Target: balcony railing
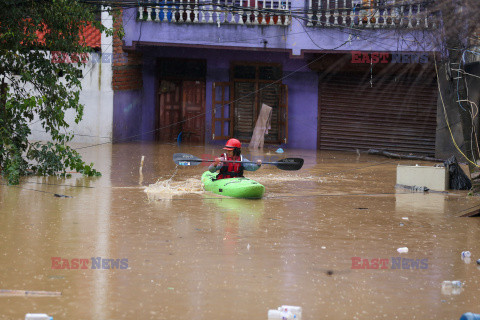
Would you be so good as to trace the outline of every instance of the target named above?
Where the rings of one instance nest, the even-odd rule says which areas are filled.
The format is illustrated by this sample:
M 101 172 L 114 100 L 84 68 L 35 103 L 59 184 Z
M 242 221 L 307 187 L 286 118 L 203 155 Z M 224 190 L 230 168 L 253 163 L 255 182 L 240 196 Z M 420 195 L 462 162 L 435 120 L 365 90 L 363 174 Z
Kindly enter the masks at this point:
M 348 27 L 379 28 L 434 28 L 436 24 L 435 16 L 428 12 L 425 6 L 426 2 L 418 1 L 394 0 L 308 0 L 307 21 L 307 26 L 330 27 L 337 27 L 341 26 Z
M 183 24 L 187 23 L 200 24 L 215 24 L 219 25 L 224 24 L 272 26 L 287 26 L 291 24 L 291 17 L 290 4 L 288 0 L 215 0 L 176 0 L 164 1 L 148 0 L 152 5 L 142 6 L 138 8 L 138 19 L 145 21 L 166 22 Z

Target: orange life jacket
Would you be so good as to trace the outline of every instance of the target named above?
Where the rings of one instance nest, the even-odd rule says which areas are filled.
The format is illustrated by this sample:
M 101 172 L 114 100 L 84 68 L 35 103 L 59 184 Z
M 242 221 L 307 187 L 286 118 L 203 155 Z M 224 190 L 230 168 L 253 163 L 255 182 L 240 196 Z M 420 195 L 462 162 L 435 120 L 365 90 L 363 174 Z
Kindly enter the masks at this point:
M 221 179 L 239 177 L 243 177 L 243 175 L 244 167 L 242 163 L 224 163 L 220 170 L 220 172 L 217 176 L 216 178 L 217 180 Z M 239 156 L 228 157 L 226 153 L 225 152 L 222 156 L 225 160 L 232 161 L 242 161 L 243 157 L 241 155 Z

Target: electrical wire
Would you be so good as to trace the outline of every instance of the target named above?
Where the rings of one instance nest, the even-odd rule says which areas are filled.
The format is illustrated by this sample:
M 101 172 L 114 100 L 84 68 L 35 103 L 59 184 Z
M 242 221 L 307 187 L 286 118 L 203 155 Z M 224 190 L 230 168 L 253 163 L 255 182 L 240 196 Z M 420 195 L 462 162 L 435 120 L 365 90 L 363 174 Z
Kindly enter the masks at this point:
M 294 34 L 300 34 L 305 33 L 316 46 L 321 49 L 326 49 L 319 46 L 315 42 L 310 35 L 301 22 L 300 24 L 304 30 L 303 32 L 291 33 L 289 33 L 289 35 Z M 94 137 L 104 138 L 108 138 L 110 137 L 105 137 L 86 135 L 77 134 L 75 135 Z M 368 41 L 373 41 L 380 44 L 380 42 L 379 41 L 375 41 L 366 37 L 362 39 Z M 82 77 L 85 78 L 93 68 L 93 66 L 85 73 L 86 74 Z M 131 15 L 127 21 L 127 23 L 132 19 L 133 15 Z M 112 42 L 108 44 L 107 49 L 114 43 Z M 239 41 L 249 41 L 249 39 L 245 39 L 243 40 L 236 40 Z M 304 19 L 294 18 L 300 21 L 301 20 L 306 20 Z M 278 37 L 283 35 L 277 35 L 275 36 L 270 36 L 273 37 Z M 357 30 L 365 31 L 364 29 L 354 29 Z M 260 37 L 261 38 L 256 38 L 257 40 L 262 38 Z M 347 34 L 351 35 L 351 32 Z M 333 38 L 335 37 L 331 36 L 329 37 Z M 184 120 L 187 121 L 188 119 Z
M 135 5 L 130 6 L 133 8 L 133 7 L 137 8 L 142 6 L 142 4 L 146 6 L 147 5 L 152 6 L 156 4 L 160 4 L 162 3 L 149 2 L 131 1 L 130 3 Z M 111 1 L 87 1 L 85 0 L 84 3 L 88 3 L 92 4 L 96 2 L 97 4 L 101 4 L 106 5 L 104 4 L 108 3 L 110 4 L 115 2 Z M 309 37 L 315 45 L 321 49 L 325 49 L 317 45 L 310 36 L 308 32 L 306 31 L 304 26 L 301 24 L 304 29 L 305 32 Z M 124 6 L 121 8 L 126 8 L 125 4 L 128 4 L 128 1 L 119 1 L 115 3 Z M 412 5 L 421 4 L 431 3 L 431 1 L 426 1 L 428 2 L 422 1 L 424 2 L 413 2 L 408 5 Z M 374 7 L 362 7 L 358 10 L 363 9 L 370 9 Z M 337 9 L 344 10 L 351 10 L 352 8 L 343 8 L 339 8 Z M 258 12 L 268 12 L 264 9 L 259 9 Z M 218 3 L 216 3 L 212 2 L 211 5 L 218 5 Z M 238 7 L 238 8 L 243 10 L 245 8 L 243 7 Z M 184 3 L 187 5 L 191 5 L 191 3 Z M 159 130 L 163 128 L 159 128 L 154 131 Z M 305 20 L 304 16 L 301 19 Z M 362 30 L 363 32 L 363 29 L 355 29 L 358 30 Z M 136 136 L 131 136 L 133 137 L 138 136 L 140 135 L 134 135 Z M 187 119 L 183 121 L 187 121 L 190 119 Z M 308 11 L 302 11 L 305 12 L 310 12 Z M 131 19 L 133 15 L 129 18 Z M 242 98 L 238 98 L 240 99 L 244 98 L 243 96 Z M 88 73 L 91 69 L 87 72 L 88 75 Z M 301 18 L 297 18 L 295 19 L 299 19 Z M 354 9 L 354 10 L 357 8 L 353 8 Z M 258 2 L 261 3 L 261 1 Z M 403 3 L 402 6 L 404 5 Z M 144 134 L 146 133 L 141 133 Z
M 266 86 L 257 90 L 253 91 L 226 104 L 226 105 L 230 105 L 235 103 L 250 96 L 262 91 L 272 86 L 280 83 L 281 84 L 283 80 L 287 79 L 301 70 L 318 61 L 324 57 L 328 53 L 325 53 L 305 65 L 298 68 L 287 75 L 266 85 Z M 128 141 L 132 139 L 146 134 L 150 134 L 160 130 L 174 126 L 189 121 L 189 120 L 204 116 L 207 114 L 207 111 L 198 114 L 187 119 L 182 120 L 177 122 L 145 132 L 144 132 L 127 137 L 121 139 L 115 140 L 115 142 Z M 77 150 L 84 149 L 97 146 L 112 143 L 110 142 L 105 142 L 77 148 L 74 149 Z M 348 41 L 348 40 L 336 47 L 329 50 L 335 50 L 345 45 Z M 212 110 L 217 110 L 217 108 L 221 108 L 225 105 L 220 105 Z
M 151 131 L 141 133 L 131 136 L 120 139 L 115 141 L 116 142 L 127 141 L 131 141 L 132 138 L 135 138 L 145 134 L 149 134 L 154 132 L 160 130 L 182 123 L 194 118 L 205 115 L 208 112 L 204 112 L 193 117 L 162 127 L 156 129 Z M 300 24 L 305 31 L 298 33 L 305 33 L 310 39 L 314 45 L 323 50 L 335 50 L 340 47 L 351 41 L 352 40 L 348 40 L 336 48 L 330 49 L 323 48 L 318 45 L 312 38 L 301 22 Z M 268 86 L 251 93 L 239 98 L 231 103 L 237 102 L 238 101 L 267 88 Z M 92 146 L 86 146 L 78 148 L 76 150 L 90 147 Z M 305 20 L 303 17 L 301 18 L 292 17 L 298 20 Z M 94 146 L 109 143 L 111 142 L 100 143 L 102 144 L 91 145 Z M 275 82 L 269 85 L 269 86 L 275 84 Z M 315 60 L 310 63 L 317 62 Z M 366 40 L 374 40 L 370 39 L 363 39 Z M 364 30 L 362 29 L 355 29 L 358 30 Z M 279 35 L 272 37 L 278 37 Z M 298 34 L 297 32 L 293 34 Z M 256 39 L 261 39 L 260 37 Z M 129 20 L 131 19 L 132 15 Z M 141 33 L 140 36 L 141 38 Z
M 442 105 L 444 111 L 444 115 L 447 127 L 448 127 L 452 141 L 454 145 L 457 150 L 467 161 L 473 165 L 478 168 L 480 168 L 480 165 L 478 165 L 467 157 L 458 146 L 453 135 L 448 119 L 447 112 L 441 89 L 437 64 L 435 56 L 434 58 L 436 75 L 437 75 L 437 80 L 438 90 Z

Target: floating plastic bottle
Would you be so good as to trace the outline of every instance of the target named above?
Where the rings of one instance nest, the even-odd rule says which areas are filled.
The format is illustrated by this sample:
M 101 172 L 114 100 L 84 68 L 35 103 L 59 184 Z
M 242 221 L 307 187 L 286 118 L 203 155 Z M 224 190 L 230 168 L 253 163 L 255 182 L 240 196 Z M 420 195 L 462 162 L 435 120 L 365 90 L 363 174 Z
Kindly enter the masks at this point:
M 408 247 L 400 247 L 402 248 L 398 248 L 397 251 L 399 253 L 408 253 Z
M 25 315 L 25 320 L 53 320 L 53 317 L 49 316 L 46 314 L 33 313 L 29 313 Z
M 464 251 L 461 253 L 461 257 L 464 258 L 470 258 L 471 256 L 471 255 L 470 251 Z

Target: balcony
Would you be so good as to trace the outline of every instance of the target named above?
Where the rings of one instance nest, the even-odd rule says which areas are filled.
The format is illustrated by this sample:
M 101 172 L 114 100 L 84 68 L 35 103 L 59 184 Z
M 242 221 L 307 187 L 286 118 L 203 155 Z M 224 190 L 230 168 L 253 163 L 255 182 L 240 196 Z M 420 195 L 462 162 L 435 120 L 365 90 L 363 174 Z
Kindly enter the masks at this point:
M 431 13 L 429 13 L 425 7 L 425 2 L 415 2 L 403 0 L 308 0 L 307 21 L 307 26 L 314 27 L 341 27 L 364 28 L 409 28 L 430 29 L 436 27 L 436 17 Z
M 142 6 L 138 8 L 137 19 L 141 21 L 150 21 L 167 23 L 188 24 L 215 24 L 219 26 L 222 24 L 243 25 L 274 26 L 287 26 L 291 24 L 291 5 L 289 1 L 275 0 L 215 0 L 211 1 L 203 0 L 172 0 L 166 1 L 148 0 L 141 3 L 151 3 L 151 5 Z

